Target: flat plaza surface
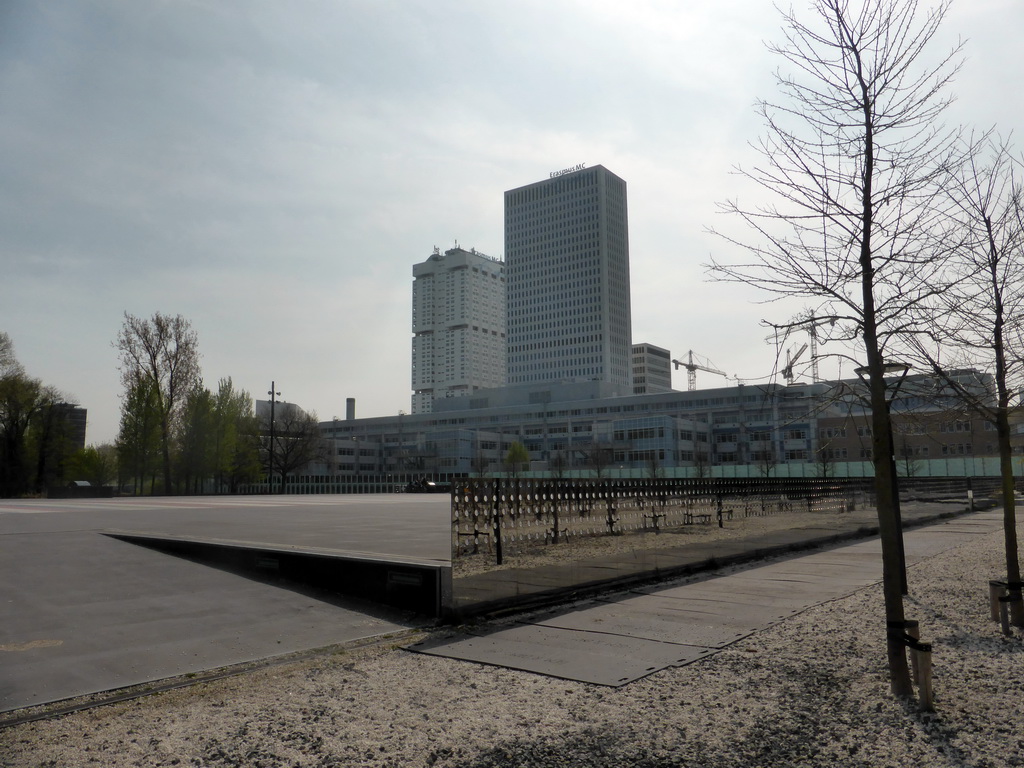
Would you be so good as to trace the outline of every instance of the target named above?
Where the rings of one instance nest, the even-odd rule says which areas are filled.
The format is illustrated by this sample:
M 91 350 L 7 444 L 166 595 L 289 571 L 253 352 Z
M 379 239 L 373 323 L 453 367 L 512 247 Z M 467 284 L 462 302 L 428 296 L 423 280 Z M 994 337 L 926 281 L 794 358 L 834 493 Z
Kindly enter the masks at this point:
M 383 559 L 402 558 L 448 563 L 450 558 L 450 501 L 447 495 L 398 494 L 375 496 L 200 497 L 0 502 L 0 712 L 12 710 L 396 632 L 419 624 L 408 616 L 292 585 L 266 583 L 112 538 L 104 530 L 321 552 L 357 553 Z M 606 685 L 618 686 L 662 668 L 690 663 L 787 616 L 878 581 L 882 572 L 876 539 L 665 589 L 641 589 L 549 612 L 494 631 L 434 638 L 414 648 L 418 651 Z M 999 528 L 998 512 L 968 515 L 907 532 L 906 551 L 909 564 Z M 738 551 L 793 544 L 798 539 L 816 540 L 829 531 L 808 528 L 773 532 L 731 543 Z M 910 513 L 922 521 L 949 510 L 949 504 Z M 833 533 L 854 524 L 848 516 L 837 516 Z M 691 557 L 707 558 L 707 547 L 694 544 Z
M 443 561 L 450 560 L 449 496 L 400 494 L 376 496 L 262 496 L 0 501 L 0 712 L 393 632 L 413 625 L 407 617 L 331 596 L 281 588 L 111 538 L 102 531 L 117 530 L 304 549 Z

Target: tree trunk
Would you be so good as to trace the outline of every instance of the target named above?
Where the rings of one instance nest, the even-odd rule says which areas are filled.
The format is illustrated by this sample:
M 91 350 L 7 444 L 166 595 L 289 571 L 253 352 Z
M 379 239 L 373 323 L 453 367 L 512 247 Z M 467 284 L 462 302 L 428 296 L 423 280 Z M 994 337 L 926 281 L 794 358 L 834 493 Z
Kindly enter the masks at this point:
M 163 491 L 165 495 L 173 495 L 171 462 L 170 453 L 170 426 L 166 417 L 161 420 L 162 458 L 163 465 L 164 487 Z
M 1020 588 L 1021 578 L 1016 527 L 1015 496 L 1015 481 L 1012 463 L 1012 451 L 1007 409 L 1000 406 L 997 415 L 997 436 L 999 451 L 1002 496 L 1004 543 L 1007 575 L 1007 583 L 1018 586 L 1009 589 L 1010 596 L 1016 598 L 1010 602 L 1010 620 L 1016 626 L 1024 626 L 1024 602 Z
M 879 342 L 875 301 L 875 266 L 873 262 L 874 203 L 873 190 L 875 167 L 873 101 L 861 79 L 864 128 L 863 159 L 863 186 L 861 192 L 860 251 L 859 255 L 863 317 L 863 340 L 867 357 L 872 419 L 872 443 L 878 518 L 882 551 L 883 581 L 887 634 L 887 652 L 892 694 L 901 697 L 911 697 L 913 692 L 905 645 L 902 639 L 904 623 L 902 549 L 895 495 L 892 430 L 887 400 L 884 360 Z
M 877 510 L 882 551 L 883 585 L 887 631 L 887 650 L 892 694 L 902 697 L 913 696 L 913 689 L 908 665 L 906 648 L 902 640 L 905 619 L 903 599 L 903 576 L 899 524 L 896 516 L 890 424 L 886 407 L 885 382 L 883 376 L 880 357 L 876 355 L 877 376 L 871 376 L 872 428 L 872 440 Z

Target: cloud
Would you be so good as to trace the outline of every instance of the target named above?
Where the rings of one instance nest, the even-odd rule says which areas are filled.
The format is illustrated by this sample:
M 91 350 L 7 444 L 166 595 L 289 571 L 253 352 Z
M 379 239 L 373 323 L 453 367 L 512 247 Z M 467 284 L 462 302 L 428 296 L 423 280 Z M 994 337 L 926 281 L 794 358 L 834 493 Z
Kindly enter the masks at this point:
M 344 397 L 357 396 L 362 416 L 408 409 L 411 267 L 437 247 L 459 243 L 495 256 L 503 254 L 503 192 L 575 163 L 603 164 L 629 183 L 634 333 L 682 355 L 690 347 L 732 374 L 772 367 L 759 318 L 789 316 L 791 307 L 758 305 L 755 292 L 705 282 L 702 264 L 728 247 L 705 233 L 707 225 L 737 226 L 717 218 L 714 202 L 747 192 L 728 171 L 750 159 L 748 144 L 762 132 L 750 105 L 773 91 L 772 62 L 761 41 L 778 35 L 777 11 L 764 2 L 708 3 L 510 0 L 476 3 L 447 0 L 330 0 L 126 3 L 115 0 L 35 3 L 15 0 L 0 5 L 0 325 L 11 334 L 29 373 L 73 392 L 90 411 L 90 441 L 112 439 L 117 430 L 117 359 L 110 346 L 125 310 L 145 317 L 159 311 L 186 314 L 199 333 L 207 382 L 231 375 L 236 385 L 258 395 L 277 379 L 290 399 L 326 417 L 343 412 Z M 1021 4 L 987 0 L 952 6 L 949 41 L 962 31 L 971 39 L 951 120 L 1011 127 L 1021 121 L 1014 83 Z

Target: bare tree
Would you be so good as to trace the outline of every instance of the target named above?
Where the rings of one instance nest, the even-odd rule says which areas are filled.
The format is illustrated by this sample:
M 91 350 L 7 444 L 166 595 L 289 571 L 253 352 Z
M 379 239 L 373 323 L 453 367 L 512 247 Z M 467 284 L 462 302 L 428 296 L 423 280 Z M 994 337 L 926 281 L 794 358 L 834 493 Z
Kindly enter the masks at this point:
M 948 248 L 952 256 L 944 284 L 926 313 L 934 328 L 929 345 L 919 336 L 916 350 L 928 366 L 969 410 L 995 425 L 1002 486 L 1003 522 L 1007 578 L 1014 600 L 1010 602 L 1013 624 L 1024 625 L 1014 494 L 1014 479 L 1009 419 L 1012 395 L 1024 385 L 1024 174 L 1021 157 L 1015 156 L 1009 143 L 987 135 L 966 140 L 966 162 L 949 170 L 942 186 L 955 207 L 955 215 L 939 239 L 940 247 Z M 965 367 L 991 373 L 995 392 L 974 385 L 961 374 Z
M 481 478 L 485 476 L 486 471 L 490 463 L 488 459 L 480 448 L 477 448 L 470 462 L 470 466 L 471 472 Z
M 870 393 L 878 516 L 883 549 L 883 576 L 891 689 L 897 696 L 911 696 L 912 688 L 903 639 L 904 614 L 899 530 L 892 476 L 892 436 L 886 403 L 885 354 L 890 342 L 918 329 L 908 326 L 911 309 L 931 293 L 937 265 L 927 237 L 943 214 L 935 205 L 939 170 L 935 165 L 949 153 L 949 140 L 936 123 L 948 100 L 942 92 L 957 69 L 958 48 L 932 62 L 926 51 L 948 8 L 948 1 L 921 13 L 916 0 L 814 0 L 809 23 L 797 18 L 793 11 L 783 14 L 783 42 L 769 47 L 791 71 L 776 74 L 782 100 L 758 103 L 768 133 L 756 146 L 764 164 L 739 173 L 766 191 L 776 202 L 751 209 L 729 201 L 722 209 L 741 218 L 755 233 L 753 243 L 722 235 L 752 257 L 745 264 L 711 264 L 713 278 L 756 285 L 776 297 L 803 297 L 818 318 L 835 319 L 839 337 L 853 344 L 865 366 Z
M 698 447 L 694 452 L 694 461 L 693 465 L 695 478 L 704 479 L 711 476 L 711 459 L 709 451 Z
M 23 368 L 16 358 L 13 341 L 6 332 L 0 331 L 0 377 L 5 377 L 10 375 L 23 373 Z
M 657 449 L 653 449 L 647 454 L 646 461 L 646 469 L 649 478 L 654 479 L 661 478 L 664 474 L 661 461 L 658 455 Z
M 597 479 L 602 480 L 610 467 L 614 459 L 614 448 L 609 444 L 596 441 L 582 449 L 584 461 L 587 467 L 593 470 Z
M 139 318 L 125 312 L 123 325 L 114 344 L 120 355 L 120 370 L 126 394 L 132 392 L 143 382 L 150 386 L 159 423 L 163 467 L 164 493 L 173 494 L 171 452 L 176 422 L 187 396 L 200 381 L 199 353 L 197 336 L 188 321 L 180 315 L 173 317 L 156 312 L 151 319 Z
M 778 463 L 774 443 L 765 449 L 759 450 L 754 458 L 756 462 L 760 475 L 766 478 L 770 478 L 777 467 Z
M 269 413 L 263 421 L 261 428 L 264 453 L 273 456 L 273 464 L 270 481 L 272 485 L 274 471 L 281 476 L 280 492 L 284 494 L 288 476 L 295 474 L 312 463 L 327 460 L 329 451 L 328 442 L 321 436 L 318 419 L 315 414 L 307 413 L 291 403 L 279 403 L 275 417 L 273 435 L 271 439 Z M 273 438 L 273 451 L 271 455 L 270 449 Z
M 916 458 L 915 448 L 910 442 L 905 433 L 901 433 L 897 440 L 897 457 L 901 463 L 904 477 L 911 478 L 916 477 L 921 471 L 921 464 Z
M 834 476 L 836 471 L 833 450 L 829 447 L 829 443 L 824 444 L 819 444 L 815 451 L 815 455 L 817 466 L 817 472 L 819 477 L 824 478 L 829 478 Z
M 565 477 L 566 473 L 569 468 L 569 462 L 563 449 L 554 451 L 549 460 L 549 470 L 553 478 L 557 480 L 561 480 Z

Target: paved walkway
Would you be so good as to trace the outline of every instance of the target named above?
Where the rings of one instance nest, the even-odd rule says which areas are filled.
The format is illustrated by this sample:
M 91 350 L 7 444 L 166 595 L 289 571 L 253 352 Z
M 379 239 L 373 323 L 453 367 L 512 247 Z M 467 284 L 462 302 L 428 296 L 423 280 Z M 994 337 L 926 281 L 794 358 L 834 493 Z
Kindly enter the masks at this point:
M 568 609 L 556 610 L 495 630 L 456 634 L 409 645 L 409 650 L 516 669 L 562 678 L 611 686 L 620 686 L 669 666 L 681 666 L 703 658 L 756 631 L 817 604 L 847 595 L 881 580 L 881 547 L 878 538 L 863 541 L 671 587 L 637 589 L 625 594 L 588 601 Z M 1001 530 L 1001 510 L 992 510 L 906 531 L 904 541 L 908 566 L 961 544 L 966 538 Z

